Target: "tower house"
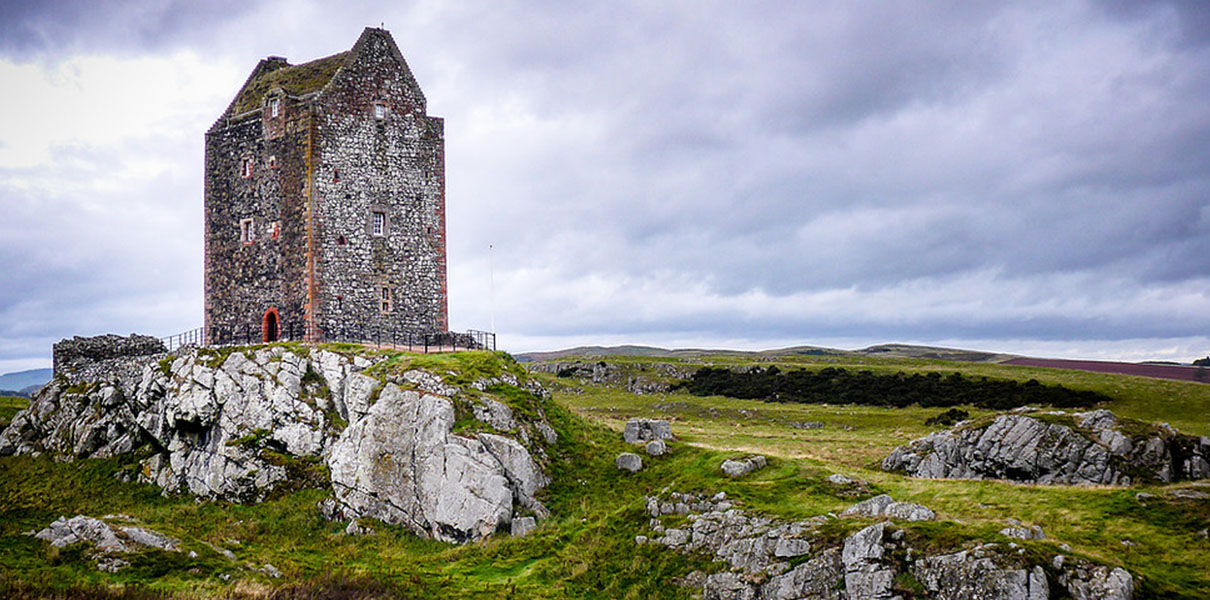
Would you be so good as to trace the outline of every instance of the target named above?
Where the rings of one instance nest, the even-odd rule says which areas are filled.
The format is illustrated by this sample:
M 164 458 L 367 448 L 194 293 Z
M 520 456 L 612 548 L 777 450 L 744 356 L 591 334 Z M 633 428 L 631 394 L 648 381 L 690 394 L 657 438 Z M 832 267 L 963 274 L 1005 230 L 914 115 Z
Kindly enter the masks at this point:
M 207 343 L 221 343 L 252 330 L 263 341 L 277 340 L 284 331 L 313 340 L 349 339 L 358 332 L 387 331 L 414 333 L 444 332 L 448 329 L 443 119 L 427 115 L 426 99 L 389 32 L 367 27 L 351 50 L 297 65 L 277 56 L 261 60 L 220 118 L 205 135 L 205 334 Z

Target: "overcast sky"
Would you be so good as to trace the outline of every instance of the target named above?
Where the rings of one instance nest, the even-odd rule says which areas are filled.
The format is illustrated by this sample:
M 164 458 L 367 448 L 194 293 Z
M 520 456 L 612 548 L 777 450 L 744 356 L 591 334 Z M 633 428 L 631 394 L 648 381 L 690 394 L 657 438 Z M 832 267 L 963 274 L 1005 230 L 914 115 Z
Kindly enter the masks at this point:
M 508 351 L 551 349 L 587 343 L 764 348 L 801 344 L 854 348 L 884 342 L 913 342 L 1060 357 L 1190 360 L 1210 353 L 1210 12 L 1201 0 L 825 2 L 508 2 L 382 2 L 341 9 L 329 2 L 51 1 L 0 0 L 0 349 L 0 373 L 49 365 L 50 345 L 64 336 L 138 332 L 164 336 L 202 325 L 202 138 L 260 58 L 279 54 L 296 63 L 350 49 L 364 27 L 386 24 L 427 95 L 430 114 L 445 117 L 451 326 L 458 330 L 495 328 Z

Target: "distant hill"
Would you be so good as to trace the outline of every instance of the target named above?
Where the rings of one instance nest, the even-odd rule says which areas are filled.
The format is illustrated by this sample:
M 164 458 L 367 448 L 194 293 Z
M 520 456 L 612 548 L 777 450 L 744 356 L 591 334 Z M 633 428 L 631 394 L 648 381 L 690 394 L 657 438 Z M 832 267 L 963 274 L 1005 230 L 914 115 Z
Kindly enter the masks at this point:
M 0 390 L 4 390 L 3 395 L 28 396 L 51 380 L 53 373 L 53 369 L 45 368 L 24 371 L 0 375 Z
M 848 350 L 811 346 L 799 346 L 759 351 L 748 351 L 713 349 L 678 349 L 672 350 L 655 347 L 626 345 L 609 347 L 597 346 L 584 346 L 555 351 L 523 353 L 515 356 L 521 362 L 547 361 L 570 357 L 642 356 L 657 357 L 685 357 L 718 354 L 771 357 L 797 355 L 820 356 L 876 356 L 900 358 L 918 358 L 973 362 L 998 362 L 1014 358 L 1013 355 L 959 349 L 901 344 L 883 344 L 859 350 Z

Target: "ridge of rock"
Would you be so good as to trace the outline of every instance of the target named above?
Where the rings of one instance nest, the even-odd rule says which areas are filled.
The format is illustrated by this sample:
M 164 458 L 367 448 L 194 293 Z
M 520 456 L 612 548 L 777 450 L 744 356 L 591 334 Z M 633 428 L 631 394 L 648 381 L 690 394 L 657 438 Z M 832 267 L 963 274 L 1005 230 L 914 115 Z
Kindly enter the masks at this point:
M 1179 434 L 1166 425 L 1128 428 L 1109 410 L 1097 410 L 1071 415 L 1055 412 L 1051 420 L 1020 414 L 1000 414 L 985 425 L 966 423 L 913 441 L 892 451 L 882 462 L 882 469 L 924 478 L 999 479 L 1033 483 L 1129 485 L 1133 483 L 1164 482 L 1210 477 L 1210 438 Z

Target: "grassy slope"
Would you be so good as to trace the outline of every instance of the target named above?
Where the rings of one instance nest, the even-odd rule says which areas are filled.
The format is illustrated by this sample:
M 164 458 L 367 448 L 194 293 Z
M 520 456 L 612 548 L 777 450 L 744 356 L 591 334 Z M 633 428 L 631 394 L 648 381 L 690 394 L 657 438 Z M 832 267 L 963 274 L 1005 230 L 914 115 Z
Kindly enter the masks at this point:
M 1043 526 L 1055 542 L 1027 543 L 1039 551 L 1053 553 L 1058 542 L 1071 544 L 1073 552 L 1124 565 L 1139 576 L 1144 597 L 1203 597 L 1210 584 L 1210 542 L 1194 533 L 1210 524 L 1210 502 L 1151 500 L 1140 506 L 1133 489 L 1026 486 L 1001 483 L 915 480 L 880 472 L 872 465 L 894 446 L 934 429 L 922 422 L 941 409 L 881 409 L 869 407 L 784 405 L 674 394 L 639 396 L 596 386 L 558 391 L 567 380 L 543 377 L 557 393 L 544 407 L 561 437 L 551 465 L 554 481 L 542 498 L 555 516 L 527 538 L 500 537 L 461 547 L 417 539 L 393 527 L 372 523 L 379 533 L 367 539 L 341 536 L 344 524 L 324 522 L 315 506 L 328 492 L 308 489 L 253 507 L 161 497 L 153 487 L 119 482 L 113 475 L 127 466 L 116 460 L 66 463 L 26 457 L 0 459 L 0 595 L 53 588 L 139 584 L 161 591 L 249 598 L 270 588 L 323 597 L 358 592 L 400 593 L 407 597 L 507 597 L 686 598 L 686 591 L 667 582 L 707 563 L 651 546 L 634 544 L 633 536 L 647 533 L 642 496 L 668 487 L 682 491 L 725 491 L 749 509 L 790 518 L 840 511 L 857 499 L 879 492 L 927 504 L 944 518 L 962 522 L 911 526 L 938 546 L 950 548 L 993 539 L 1008 517 Z M 42 527 L 60 515 L 120 513 L 130 514 L 152 528 L 179 537 L 198 559 L 153 552 L 119 575 L 98 573 L 72 548 L 56 551 L 20 532 Z M 634 476 L 613 467 L 613 456 L 626 449 L 616 432 L 628 417 L 637 415 L 668 416 L 685 441 Z M 1114 408 L 1124 414 L 1158 414 L 1162 420 L 1180 423 L 1172 403 L 1142 406 L 1164 395 L 1123 376 L 1077 373 L 1085 387 L 1096 386 L 1117 398 Z M 847 359 L 840 366 L 890 370 L 959 370 L 967 374 L 1011 374 L 1051 383 L 1066 372 L 930 361 Z M 480 353 L 432 357 L 398 356 L 384 370 L 423 365 L 462 381 L 516 367 Z M 717 469 L 723 458 L 754 449 L 774 457 L 769 468 L 737 482 L 721 477 Z M 868 491 L 852 497 L 823 482 L 834 471 L 869 480 Z M 280 582 L 250 570 L 269 562 L 287 575 Z M 1207 406 L 1205 397 L 1185 388 L 1186 402 Z M 791 423 L 823 421 L 823 429 L 799 429 Z M 126 587 L 109 595 L 138 597 L 136 588 Z M 861 520 L 840 522 L 841 532 L 863 525 Z M 235 552 L 235 563 L 220 556 L 215 546 Z M 823 361 L 779 361 L 779 365 L 818 364 Z

